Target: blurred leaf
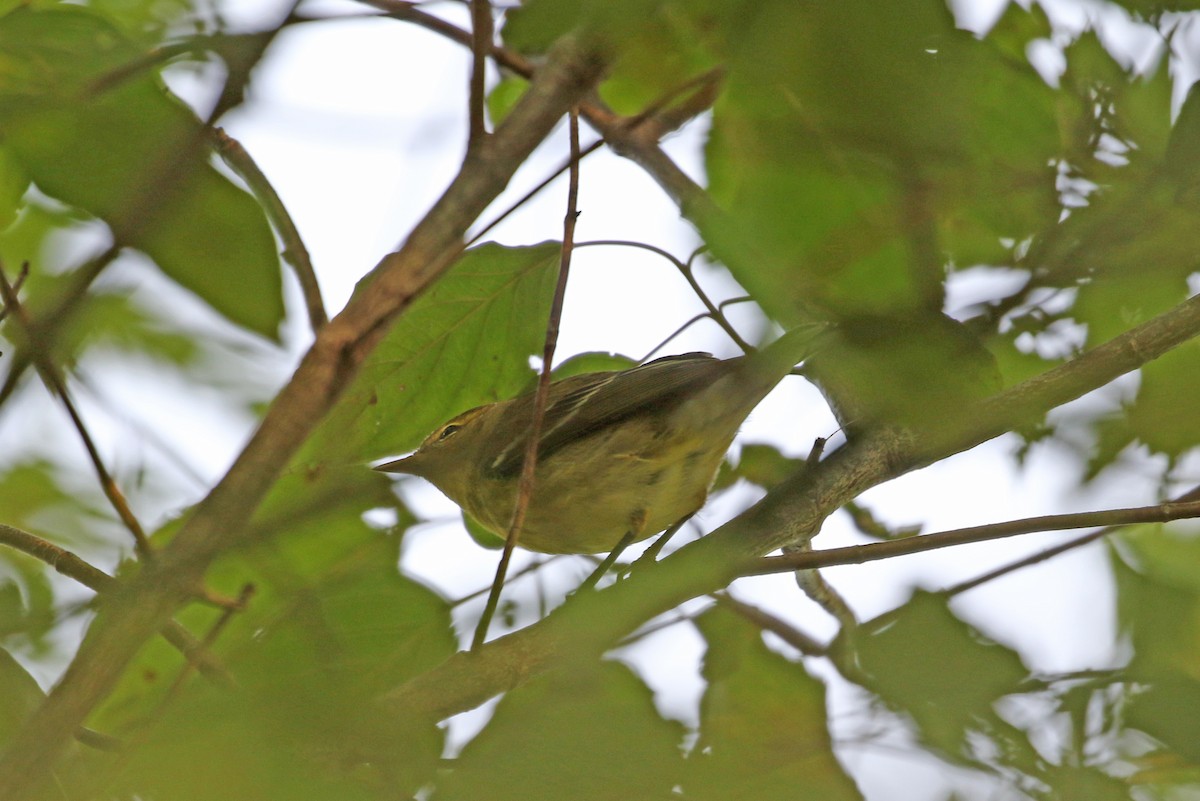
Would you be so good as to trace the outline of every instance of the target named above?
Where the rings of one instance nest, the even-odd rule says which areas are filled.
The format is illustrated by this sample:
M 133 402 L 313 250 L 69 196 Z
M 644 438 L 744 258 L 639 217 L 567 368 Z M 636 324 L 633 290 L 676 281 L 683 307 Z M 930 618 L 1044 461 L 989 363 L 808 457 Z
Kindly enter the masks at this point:
M 1200 182 L 1200 83 L 1192 85 L 1171 131 L 1163 159 L 1163 166 L 1167 176 L 1177 188 L 1177 196 L 1189 194 L 1193 207 L 1198 199 L 1195 195 L 1197 187 Z M 1165 98 L 1157 98 L 1160 115 L 1162 108 L 1169 108 L 1169 92 Z
M 6 228 L 16 219 L 21 199 L 29 185 L 29 178 L 16 158 L 5 148 L 0 148 L 0 230 Z
M 384 719 L 374 707 L 376 696 L 449 657 L 456 649 L 446 602 L 424 586 L 398 574 L 398 540 L 366 527 L 352 511 L 362 500 L 335 506 L 332 492 L 321 513 L 299 512 L 290 522 L 271 514 L 280 534 L 223 559 L 210 575 L 213 587 L 229 590 L 249 582 L 256 590 L 246 610 L 235 615 L 219 640 L 216 655 L 236 677 L 238 689 L 219 688 L 193 676 L 177 699 L 169 703 L 153 737 L 132 753 L 121 782 L 132 793 L 159 793 L 178 799 L 255 798 L 376 798 L 377 785 L 414 791 L 427 781 L 444 747 L 434 721 Z M 158 706 L 180 669 L 180 657 L 159 642 L 149 643 L 103 708 L 100 723 L 119 732 Z M 192 608 L 180 617 L 201 632 L 211 624 L 212 611 Z M 197 759 L 208 767 L 189 772 L 182 766 Z
M 22 292 L 25 309 L 40 334 L 39 342 L 50 344 L 52 364 L 75 366 L 89 348 L 100 347 L 146 356 L 181 367 L 195 362 L 201 353 L 201 344 L 192 336 L 180 332 L 161 314 L 145 309 L 119 288 L 93 288 L 73 305 L 70 314 L 61 314 L 57 308 L 62 299 L 74 291 L 76 279 L 71 273 L 50 274 L 35 268 L 30 271 Z M 25 339 L 23 332 L 16 331 L 9 337 L 18 343 Z
M 537 799 L 624 799 L 668 797 L 678 778 L 681 760 L 679 750 L 683 732 L 679 724 L 663 719 L 655 709 L 649 689 L 623 665 L 608 661 L 587 664 L 579 660 L 566 669 L 538 677 L 504 696 L 487 726 L 465 748 L 437 788 L 437 799 L 488 799 L 494 801 Z
M 0 641 L 10 638 L 22 643 L 32 655 L 44 655 L 52 648 L 51 638 L 58 622 L 59 614 L 46 565 L 33 557 L 6 549 L 0 553 Z
M 921 534 L 922 525 L 915 525 L 891 527 L 876 517 L 872 510 L 858 502 L 852 502 L 845 505 L 842 511 L 849 515 L 856 531 L 866 536 L 882 540 L 898 539 Z
M 17 729 L 41 703 L 44 699 L 44 694 L 38 684 L 7 650 L 0 648 L 0 746 L 5 745 Z
M 620 114 L 637 115 L 663 99 L 682 100 L 677 94 L 687 82 L 712 69 L 717 63 L 710 48 L 704 46 L 707 32 L 703 10 L 692 3 L 664 0 L 586 0 L 582 2 L 563 2 L 559 0 L 530 0 L 510 12 L 502 32 L 505 42 L 517 51 L 543 53 L 553 41 L 569 31 L 578 31 L 596 38 L 608 51 L 610 66 L 599 90 L 601 97 Z
M 0 18 L 0 83 L 0 129 L 9 152 L 43 192 L 105 220 L 121 244 L 135 246 L 149 255 L 168 276 L 198 295 L 231 321 L 274 339 L 283 314 L 280 268 L 273 236 L 256 201 L 214 169 L 208 161 L 205 134 L 194 114 L 164 90 L 153 72 L 136 72 L 114 81 L 112 76 L 144 56 L 110 22 L 87 10 L 62 6 L 42 11 L 22 7 Z
M 489 117 L 494 126 L 501 124 L 518 101 L 523 95 L 529 83 L 526 79 L 511 75 L 504 75 L 487 95 L 487 108 Z
M 1200 766 L 1200 720 L 1194 712 L 1200 708 L 1200 680 L 1176 674 L 1169 674 L 1157 678 L 1133 697 L 1126 714 L 1126 721 L 1129 726 L 1150 734 L 1175 754 L 1193 765 Z
M 3 522 L 47 538 L 58 545 L 67 547 L 100 546 L 108 550 L 113 544 L 105 538 L 107 533 L 96 531 L 112 521 L 113 517 L 98 488 L 81 489 L 77 486 L 65 484 L 63 478 L 50 463 L 42 459 L 10 463 L 0 474 L 0 509 L 4 510 Z
M 87 6 L 121 27 L 123 32 L 132 37 L 144 39 L 149 43 L 162 36 L 166 31 L 167 26 L 174 22 L 184 22 L 180 19 L 194 10 L 194 4 L 188 0 L 89 0 Z
M 1048 770 L 1045 777 L 1049 785 L 1049 792 L 1041 793 L 1036 796 L 1057 801 L 1126 801 L 1132 797 L 1130 784 L 1090 766 L 1067 765 L 1054 767 Z
M 1143 367 L 1141 371 L 1142 380 L 1136 398 L 1128 408 L 1128 423 L 1131 433 L 1155 451 L 1175 458 L 1200 444 L 1200 421 L 1189 410 L 1200 395 L 1200 343 L 1193 341 L 1171 351 Z
M 1122 632 L 1134 651 L 1127 670 L 1130 677 L 1141 685 L 1129 704 L 1126 724 L 1152 735 L 1176 756 L 1200 766 L 1200 730 L 1194 712 L 1200 700 L 1200 540 L 1194 524 L 1182 523 L 1169 526 L 1142 526 L 1125 529 L 1111 552 L 1118 593 L 1118 618 Z
M 834 755 L 827 727 L 824 684 L 810 677 L 802 665 L 790 661 L 764 647 L 760 630 L 731 612 L 718 606 L 705 612 L 694 621 L 708 645 L 702 673 L 708 685 L 701 703 L 700 739 L 689 757 L 683 784 L 685 798 L 731 801 L 735 799 L 812 799 L 822 801 L 860 798 L 859 792 Z
M 512 248 L 490 243 L 471 249 L 408 309 L 378 346 L 354 384 L 296 462 L 305 465 L 332 461 L 359 461 L 412 450 L 435 426 L 468 408 L 516 395 L 532 377 L 529 356 L 541 354 L 550 304 L 559 265 L 558 243 Z
M 919 591 L 905 605 L 889 615 L 887 625 L 855 640 L 859 666 L 871 676 L 870 687 L 893 707 L 907 712 L 932 744 L 949 753 L 958 753 L 964 748 L 969 734 L 1000 725 L 993 706 L 1000 698 L 1016 691 L 1028 672 L 1015 652 L 989 641 L 953 614 L 942 597 Z
M 593 372 L 601 372 L 627 370 L 637 366 L 637 361 L 623 355 L 604 352 L 586 352 L 574 355 L 557 366 L 552 372 L 552 380 L 559 380 L 570 376 Z M 536 390 L 536 384 L 527 387 L 528 391 Z
M 765 489 L 773 488 L 806 464 L 803 459 L 787 457 L 774 445 L 763 443 L 744 443 L 740 449 L 740 454 L 735 466 L 730 466 L 727 462 L 723 463 L 714 489 L 725 488 L 741 478 Z
M 1002 237 L 1022 238 L 1058 218 L 1053 172 L 1047 167 L 1059 144 L 1053 93 L 1027 63 L 1016 62 L 990 42 L 957 30 L 944 4 L 927 0 L 880 4 L 860 1 L 836 4 L 726 4 L 721 43 L 729 68 L 728 88 L 717 106 L 706 158 L 713 194 L 730 213 L 735 230 L 704 230 L 705 240 L 774 318 L 789 321 L 799 309 L 813 304 L 851 315 L 905 316 L 921 308 L 941 310 L 940 283 L 945 257 L 964 263 L 1003 257 Z
M 1129 665 L 1131 676 L 1148 678 L 1179 673 L 1200 681 L 1200 537 L 1196 536 L 1194 526 L 1184 523 L 1165 528 L 1157 525 L 1129 527 L 1119 536 L 1120 547 L 1112 551 L 1112 561 L 1118 594 L 1118 619 L 1123 635 L 1128 638 L 1134 653 Z
M 975 334 L 964 325 L 942 314 L 904 317 L 865 317 L 846 320 L 817 355 L 808 362 L 809 374 L 826 395 L 841 425 L 853 431 L 880 422 L 910 427 L 935 426 L 968 412 L 973 404 L 1000 390 L 1001 378 L 993 356 Z
M 504 547 L 506 539 L 488 529 L 464 510 L 462 514 L 463 524 L 469 536 L 481 547 L 491 550 L 498 550 Z

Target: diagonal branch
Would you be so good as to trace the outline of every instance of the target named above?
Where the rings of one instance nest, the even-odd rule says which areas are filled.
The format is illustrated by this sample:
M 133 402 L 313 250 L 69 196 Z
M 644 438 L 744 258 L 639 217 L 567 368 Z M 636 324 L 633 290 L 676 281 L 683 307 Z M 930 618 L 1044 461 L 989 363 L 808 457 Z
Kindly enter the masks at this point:
M 566 39 L 551 54 L 526 94 L 484 146 L 466 159 L 458 175 L 397 251 L 383 258 L 342 312 L 321 330 L 290 381 L 277 396 L 259 428 L 227 474 L 196 509 L 160 557 L 112 597 L 95 620 L 73 662 L 39 710 L 12 741 L 0 762 L 0 798 L 16 801 L 27 797 L 45 778 L 74 730 L 109 692 L 136 651 L 189 595 L 215 557 L 239 542 L 245 524 L 289 460 L 348 385 L 392 321 L 460 255 L 466 229 L 507 184 L 513 173 L 571 106 L 596 83 L 604 65 L 596 53 Z
M 36 367 L 52 393 L 59 398 L 78 433 L 92 463 L 104 494 L 133 538 L 138 551 L 143 558 L 150 559 L 153 553 L 143 528 L 107 468 L 85 422 L 76 407 L 59 368 L 52 360 L 50 350 L 40 338 L 28 315 L 17 297 L 15 289 L 9 282 L 0 263 L 0 297 L 5 308 L 19 325 L 27 342 L 26 346 Z

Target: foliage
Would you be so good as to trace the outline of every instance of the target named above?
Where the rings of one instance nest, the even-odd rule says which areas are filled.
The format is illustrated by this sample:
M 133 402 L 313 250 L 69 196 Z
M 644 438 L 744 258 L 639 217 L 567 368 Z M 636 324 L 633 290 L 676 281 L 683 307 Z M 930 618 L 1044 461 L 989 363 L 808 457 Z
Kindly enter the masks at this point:
M 596 50 L 608 67 L 595 93 L 578 88 L 585 118 L 668 189 L 718 265 L 779 325 L 831 321 L 837 334 L 805 369 L 822 390 L 849 439 L 823 460 L 793 458 L 771 443 L 746 444 L 722 471 L 716 487 L 769 489 L 768 502 L 734 522 L 757 536 L 702 539 L 595 590 L 565 597 L 591 563 L 536 565 L 541 595 L 512 579 L 507 622 L 547 619 L 470 656 L 455 655 L 476 607 L 430 586 L 408 548 L 422 520 L 367 461 L 413 448 L 439 421 L 531 386 L 558 274 L 561 243 L 459 246 L 490 198 L 450 212 L 459 228 L 436 248 L 432 223 L 405 240 L 424 260 L 398 279 L 393 254 L 362 278 L 341 316 L 312 322 L 314 344 L 294 375 L 321 374 L 328 383 L 274 388 L 261 374 L 289 370 L 284 262 L 304 269 L 299 247 L 262 186 L 213 128 L 253 94 L 251 79 L 283 56 L 273 43 L 295 26 L 336 26 L 294 15 L 262 30 L 235 30 L 205 2 L 0 3 L 0 268 L 19 299 L 4 314 L 0 430 L 10 445 L 0 478 L 0 794 L 26 777 L 3 772 L 44 736 L 58 744 L 21 792 L 30 798 L 560 798 L 863 798 L 871 769 L 848 757 L 867 742 L 896 748 L 936 766 L 950 798 L 1181 798 L 1200 782 L 1200 582 L 1196 528 L 1179 523 L 1137 526 L 1108 537 L 1106 548 L 1119 623 L 1111 664 L 1048 676 L 954 603 L 957 592 L 900 587 L 904 602 L 866 622 L 841 613 L 833 640 L 815 644 L 794 625 L 696 597 L 737 598 L 772 531 L 808 509 L 820 520 L 847 507 L 865 538 L 904 545 L 916 530 L 878 521 L 857 499 L 863 490 L 1001 433 L 969 428 L 1000 405 L 1006 433 L 1081 449 L 1080 484 L 1098 481 L 1122 461 L 1143 456 L 1159 500 L 1180 492 L 1196 455 L 1200 325 L 1183 321 L 1200 256 L 1200 91 L 1173 83 L 1196 4 L 1113 2 L 1107 10 L 1164 43 L 1135 70 L 1102 29 L 1065 30 L 1042 8 L 1010 4 L 985 32 L 968 32 L 939 0 L 808 2 L 789 0 L 529 0 L 500 14 L 499 41 L 510 67 L 544 71 L 572 41 Z M 115 476 L 94 484 L 60 401 L 89 393 L 89 372 L 120 375 L 142 365 L 162 384 L 241 415 L 271 403 L 233 481 L 186 487 L 167 470 L 129 468 L 120 445 L 154 448 L 146 429 L 122 420 L 97 454 Z M 665 709 L 625 647 L 661 625 L 686 630 L 704 647 L 696 715 Z M 656 139 L 698 116 L 704 118 L 703 187 L 661 169 Z M 543 99 L 523 75 L 505 74 L 484 102 L 498 133 Z M 1115 355 L 1059 400 L 1020 405 L 1082 356 L 1123 336 Z M 1050 415 L 1055 406 L 1138 368 L 1117 402 Z M 61 549 L 70 547 L 120 580 L 84 595 Z M 162 523 L 133 550 L 115 485 Z M 444 721 L 500 695 L 492 714 L 466 743 Z M 210 107 L 193 108 L 166 87 L 183 73 L 208 86 Z M 371 24 L 437 26 L 409 3 L 373 2 L 393 16 Z M 566 362 L 560 374 L 628 366 L 626 358 L 594 352 Z M 458 186 L 488 181 L 487 149 L 464 156 Z M 165 635 L 107 643 L 133 617 Z M 1058 75 L 1030 59 L 1042 45 L 1062 55 Z M 849 694 L 860 700 L 855 722 L 828 713 Z M 220 504 L 243 489 L 257 493 L 237 515 Z M 982 285 L 971 306 L 952 308 L 954 291 Z M 220 534 L 197 544 L 188 532 L 198 519 Z M 939 788 L 893 789 L 888 797 L 936 797 Z M 92 632 L 78 652 L 71 637 L 81 615 Z M 83 406 L 79 430 L 101 417 L 99 401 Z M 207 657 L 191 663 L 179 651 L 189 640 Z M 70 661 L 63 689 L 42 693 Z

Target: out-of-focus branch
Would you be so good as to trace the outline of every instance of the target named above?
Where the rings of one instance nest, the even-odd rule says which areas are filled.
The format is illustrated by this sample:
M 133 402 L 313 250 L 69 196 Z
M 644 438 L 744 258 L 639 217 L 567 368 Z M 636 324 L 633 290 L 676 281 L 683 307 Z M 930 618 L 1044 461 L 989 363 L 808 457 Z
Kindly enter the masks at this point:
M 0 543 L 31 556 L 47 564 L 58 573 L 74 580 L 98 593 L 112 592 L 118 588 L 117 580 L 82 559 L 75 554 L 28 532 L 0 523 Z M 233 679 L 202 645 L 181 625 L 173 620 L 168 620 L 161 630 L 162 636 L 186 657 L 206 678 L 228 686 L 233 686 Z
M 25 340 L 25 350 L 29 354 L 48 388 L 59 398 L 78 433 L 92 463 L 103 492 L 120 519 L 132 536 L 138 551 L 145 558 L 152 558 L 152 551 L 143 528 L 104 463 L 97 447 L 82 417 L 77 410 L 58 366 L 52 361 L 50 349 L 39 338 L 38 333 L 4 273 L 4 266 L 0 263 L 0 300 L 18 325 Z

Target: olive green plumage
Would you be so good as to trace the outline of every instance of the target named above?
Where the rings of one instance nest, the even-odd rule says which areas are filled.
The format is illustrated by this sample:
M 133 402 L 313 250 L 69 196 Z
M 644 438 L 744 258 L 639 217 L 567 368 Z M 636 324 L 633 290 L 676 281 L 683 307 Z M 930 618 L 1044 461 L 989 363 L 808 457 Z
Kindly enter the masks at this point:
M 809 353 L 821 326 L 793 329 L 763 351 L 723 361 L 701 352 L 665 357 L 628 370 L 574 375 L 551 384 L 540 439 L 533 492 L 518 541 L 524 548 L 549 553 L 597 553 L 611 550 L 628 533 L 635 541 L 653 535 L 698 510 L 703 505 L 715 474 L 741 423 L 765 395 Z M 534 406 L 533 393 L 469 410 L 438 427 L 411 456 L 378 466 L 377 470 L 425 477 L 487 528 L 504 537 L 510 524 Z

